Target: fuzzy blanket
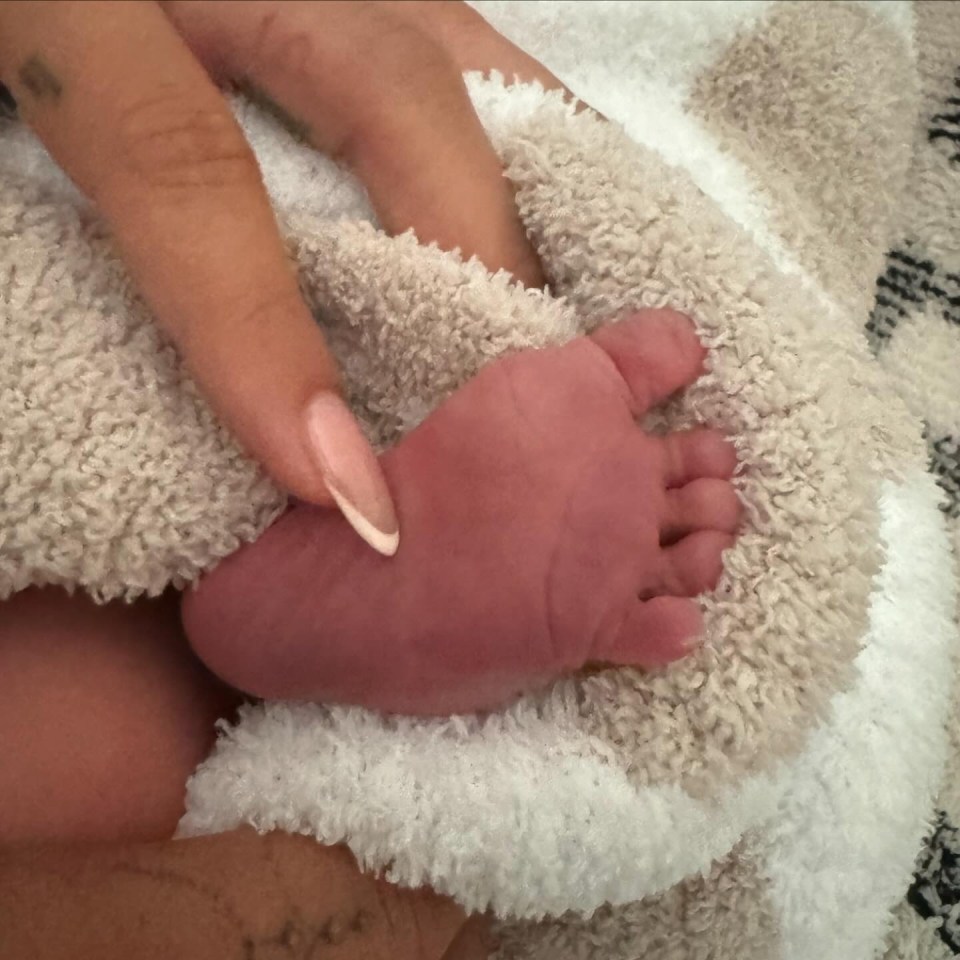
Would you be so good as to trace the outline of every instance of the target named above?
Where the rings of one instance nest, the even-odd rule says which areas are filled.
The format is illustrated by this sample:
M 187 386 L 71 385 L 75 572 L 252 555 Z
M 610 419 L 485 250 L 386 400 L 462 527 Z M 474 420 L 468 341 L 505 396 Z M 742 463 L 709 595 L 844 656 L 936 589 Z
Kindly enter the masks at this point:
M 918 119 L 914 129 L 911 165 L 901 204 L 898 229 L 877 282 L 875 304 L 865 328 L 880 365 L 890 374 L 893 388 L 925 426 L 930 468 L 945 494 L 941 504 L 958 556 L 960 552 L 960 3 L 923 3 L 916 6 L 914 37 L 920 89 Z M 896 909 L 885 960 L 943 960 L 960 955 L 960 716 L 956 703 L 948 725 L 950 745 L 946 777 L 936 805 L 932 829 L 920 854 L 916 875 L 904 900 Z
M 871 958 L 890 935 L 894 956 L 926 956 L 920 944 L 944 945 L 944 900 L 928 863 L 910 898 L 932 916 L 900 907 L 949 757 L 957 585 L 942 494 L 956 481 L 958 327 L 956 323 L 956 104 L 935 100 L 960 32 L 954 4 L 860 3 L 571 4 L 479 3 L 480 11 L 617 124 L 574 112 L 558 95 L 471 76 L 471 96 L 517 190 L 519 210 L 551 281 L 551 295 L 521 291 L 475 263 L 378 232 L 360 189 L 243 102 L 236 105 L 301 268 L 303 288 L 341 359 L 355 407 L 378 444 L 391 444 L 488 360 L 510 349 L 562 341 L 634 305 L 671 305 L 693 316 L 712 353 L 710 374 L 658 420 L 659 427 L 705 421 L 735 434 L 744 468 L 737 480 L 749 517 L 719 589 L 703 600 L 710 638 L 702 654 L 657 675 L 621 669 L 566 680 L 494 717 L 418 722 L 314 704 L 252 704 L 190 782 L 184 836 L 251 823 L 348 843 L 363 863 L 404 884 L 429 883 L 472 908 L 492 907 L 501 917 L 501 958 Z M 101 598 L 152 593 L 190 581 L 266 527 L 284 500 L 213 419 L 132 289 L 96 217 L 24 130 L 13 121 L 0 126 L 0 505 L 0 596 L 34 582 L 80 586 Z M 938 837 L 948 836 L 953 806 L 947 790 Z M 941 487 L 927 471 L 924 423 Z

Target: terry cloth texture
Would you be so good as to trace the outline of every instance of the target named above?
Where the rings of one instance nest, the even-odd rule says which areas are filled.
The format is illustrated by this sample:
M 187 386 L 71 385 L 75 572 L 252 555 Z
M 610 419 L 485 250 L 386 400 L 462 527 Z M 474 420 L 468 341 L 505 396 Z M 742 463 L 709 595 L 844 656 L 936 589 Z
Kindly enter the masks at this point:
M 362 862 L 405 884 L 429 883 L 473 909 L 491 906 L 504 918 L 502 958 L 868 958 L 881 946 L 925 835 L 948 752 L 956 584 L 940 490 L 927 472 L 921 411 L 899 399 L 892 369 L 875 361 L 862 330 L 890 238 L 899 233 L 920 99 L 914 27 L 929 15 L 904 3 L 477 3 L 480 11 L 619 125 L 574 112 L 559 95 L 471 76 L 469 92 L 516 188 L 521 215 L 551 280 L 551 294 L 521 291 L 470 261 L 379 232 L 358 186 L 243 102 L 236 105 L 300 267 L 303 289 L 341 359 L 352 401 L 377 444 L 393 443 L 486 362 L 508 350 L 562 341 L 636 305 L 673 306 L 692 315 L 711 350 L 711 373 L 659 419 L 664 427 L 705 421 L 737 436 L 747 523 L 719 589 L 704 599 L 710 639 L 702 654 L 654 676 L 623 669 L 566 681 L 493 717 L 417 723 L 345 708 L 273 703 L 248 708 L 190 782 L 183 835 L 254 823 L 348 843 Z M 190 581 L 266 527 L 284 500 L 215 421 L 131 287 L 97 218 L 19 124 L 0 126 L 0 489 L 0 595 L 36 582 L 78 586 L 101 598 L 151 593 Z
M 960 549 L 960 40 L 960 3 L 921 4 L 916 10 L 916 49 L 922 96 L 906 192 L 901 203 L 901 224 L 876 285 L 876 301 L 867 325 L 868 337 L 882 367 L 913 414 L 924 421 L 931 470 L 944 492 L 943 509 L 956 546 Z M 898 911 L 885 960 L 935 960 L 960 955 L 960 745 L 960 711 L 955 704 L 950 730 L 950 752 L 944 785 L 937 802 L 934 826 L 919 859 L 916 877 Z

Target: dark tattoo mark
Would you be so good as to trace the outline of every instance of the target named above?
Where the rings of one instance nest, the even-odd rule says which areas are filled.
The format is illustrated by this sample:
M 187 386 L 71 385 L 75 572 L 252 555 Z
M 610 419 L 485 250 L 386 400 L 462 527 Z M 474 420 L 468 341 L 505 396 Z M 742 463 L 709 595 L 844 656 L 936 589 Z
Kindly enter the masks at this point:
M 8 88 L 0 83 L 0 119 L 17 117 L 17 104 Z
M 299 120 L 277 102 L 259 86 L 247 78 L 244 78 L 237 83 L 238 90 L 245 95 L 255 104 L 279 122 L 292 136 L 303 142 L 308 141 L 310 136 L 310 127 L 304 122 Z
M 277 934 L 258 938 L 243 936 L 243 960 L 321 960 L 326 954 L 326 948 L 340 946 L 352 936 L 362 937 L 374 926 L 375 915 L 361 906 L 349 920 L 342 916 L 329 916 L 323 920 L 308 920 L 301 908 L 295 906 L 296 899 L 285 884 L 278 860 L 278 851 L 272 846 L 266 849 L 267 864 L 278 890 L 282 892 L 291 907 L 289 918 Z
M 236 912 L 225 900 L 221 892 L 212 886 L 180 873 L 175 870 L 161 867 L 147 868 L 134 863 L 122 862 L 116 866 L 119 871 L 135 876 L 139 876 L 165 886 L 184 888 L 192 893 L 195 897 L 205 899 L 210 905 L 212 912 L 236 929 L 242 928 L 242 920 Z
M 244 932 L 246 925 L 243 919 L 229 903 L 221 891 L 210 885 L 168 868 L 147 868 L 135 863 L 124 862 L 117 865 L 117 870 L 132 876 L 138 876 L 164 886 L 188 890 L 194 898 L 206 900 L 214 914 L 239 934 L 243 960 L 322 960 L 326 948 L 340 946 L 353 936 L 362 937 L 371 927 L 375 918 L 368 910 L 360 907 L 352 917 L 332 916 L 321 921 L 307 919 L 297 906 L 292 907 L 289 917 L 276 934 L 252 936 Z M 140 916 L 141 927 L 146 923 L 146 916 Z
M 325 954 L 325 948 L 342 946 L 353 934 L 361 935 L 369 928 L 372 917 L 366 910 L 360 909 L 354 917 L 348 922 L 336 917 L 329 919 L 322 923 L 312 922 L 304 918 L 300 910 L 295 910 L 293 918 L 288 920 L 280 930 L 273 935 L 255 938 L 246 935 L 243 939 L 243 960 L 320 960 Z
M 39 56 L 33 54 L 19 69 L 18 76 L 25 89 L 38 100 L 49 100 L 55 103 L 59 101 L 63 90 L 61 82 Z

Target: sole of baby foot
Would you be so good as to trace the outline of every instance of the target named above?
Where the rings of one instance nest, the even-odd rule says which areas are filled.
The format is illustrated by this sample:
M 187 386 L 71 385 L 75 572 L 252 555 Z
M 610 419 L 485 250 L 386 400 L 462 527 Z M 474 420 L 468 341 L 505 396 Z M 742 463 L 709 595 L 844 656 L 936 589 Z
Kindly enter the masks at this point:
M 295 506 L 256 541 L 226 560 L 183 599 L 184 623 L 197 654 L 224 680 L 255 695 L 357 704 L 388 712 L 427 715 L 487 710 L 596 660 L 650 669 L 681 658 L 693 648 L 703 623 L 694 597 L 715 586 L 741 516 L 731 479 L 737 463 L 732 444 L 705 428 L 657 437 L 643 432 L 637 418 L 696 380 L 703 368 L 704 351 L 689 320 L 672 311 L 642 311 L 561 347 L 522 352 L 491 363 L 381 459 L 401 518 L 402 544 L 397 556 L 385 559 L 364 545 L 335 512 L 305 505 Z

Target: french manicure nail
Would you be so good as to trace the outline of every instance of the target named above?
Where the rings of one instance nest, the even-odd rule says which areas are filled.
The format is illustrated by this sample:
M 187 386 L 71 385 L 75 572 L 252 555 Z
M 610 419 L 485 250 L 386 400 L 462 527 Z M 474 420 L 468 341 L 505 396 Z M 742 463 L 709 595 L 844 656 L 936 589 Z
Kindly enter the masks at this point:
M 342 399 L 332 391 L 321 391 L 306 406 L 306 424 L 310 445 L 327 487 L 345 518 L 364 541 L 384 556 L 394 556 L 399 546 L 399 526 L 394 506 L 381 468 L 374 453 L 351 412 Z

